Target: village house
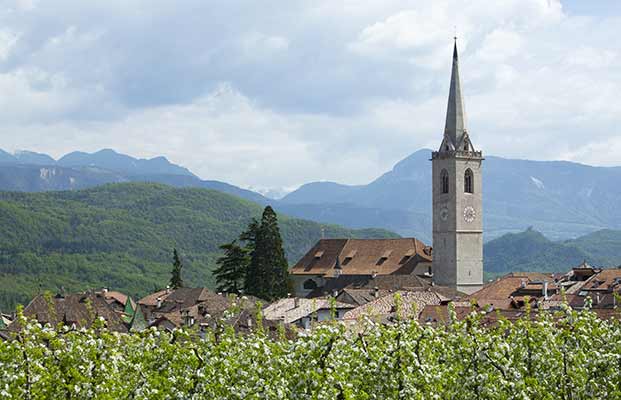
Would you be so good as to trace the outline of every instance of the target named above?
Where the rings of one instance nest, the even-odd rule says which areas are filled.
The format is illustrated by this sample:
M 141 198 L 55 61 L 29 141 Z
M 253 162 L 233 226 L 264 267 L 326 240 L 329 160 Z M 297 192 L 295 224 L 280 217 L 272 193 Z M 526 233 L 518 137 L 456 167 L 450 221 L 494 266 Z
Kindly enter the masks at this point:
M 213 316 L 220 315 L 231 306 L 231 302 L 225 295 L 217 294 L 206 288 L 184 288 L 172 289 L 168 288 L 148 295 L 138 301 L 138 303 L 147 321 L 148 326 L 155 326 L 159 328 L 170 330 L 183 326 L 192 326 L 196 324 L 203 325 L 207 324 L 206 320 Z
M 414 238 L 405 238 L 401 239 L 321 239 L 291 268 L 290 273 L 294 286 L 296 297 L 302 297 L 332 294 L 348 286 L 364 286 L 374 279 L 385 276 L 413 276 L 417 286 L 424 284 L 417 277 L 429 281 L 431 277 L 432 248 Z
M 103 318 L 109 330 L 124 333 L 134 330 L 135 315 L 128 315 L 113 308 L 107 301 L 102 292 L 81 292 L 83 293 L 61 294 L 50 296 L 42 294 L 36 296 L 23 310 L 24 316 L 32 318 L 43 324 L 54 326 L 61 324 L 76 329 L 84 327 L 88 328 L 92 326 L 93 322 L 99 318 Z M 17 331 L 22 328 L 15 322 L 9 326 L 9 331 Z
M 429 305 L 437 305 L 446 304 L 451 300 L 430 289 L 422 290 L 404 290 L 393 292 L 389 292 L 355 308 L 346 312 L 343 318 L 346 321 L 356 321 L 363 317 L 368 317 L 379 321 L 388 324 L 398 320 L 416 319 L 425 307 Z
M 256 304 L 259 299 L 249 296 L 238 297 L 238 296 L 216 293 L 206 288 L 184 288 L 172 289 L 168 288 L 148 295 L 138 301 L 139 306 L 146 318 L 147 326 L 170 331 L 177 328 L 188 327 L 196 327 L 201 336 L 209 329 L 224 325 L 233 327 L 238 333 L 247 333 L 256 330 Z M 263 327 L 269 334 L 275 335 L 279 325 L 267 320 Z
M 263 315 L 265 320 L 276 322 L 289 325 L 291 324 L 304 329 L 309 329 L 313 323 L 319 323 L 331 320 L 339 320 L 343 318 L 347 311 L 356 307 L 355 305 L 340 302 L 333 300 L 321 298 L 314 299 L 300 298 L 288 298 L 279 300 L 269 305 L 263 309 Z

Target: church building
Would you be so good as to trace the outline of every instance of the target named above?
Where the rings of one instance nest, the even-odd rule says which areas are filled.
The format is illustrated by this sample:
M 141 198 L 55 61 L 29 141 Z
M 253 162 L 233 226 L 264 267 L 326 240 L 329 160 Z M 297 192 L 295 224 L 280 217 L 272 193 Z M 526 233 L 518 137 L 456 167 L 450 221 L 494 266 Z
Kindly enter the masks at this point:
M 443 140 L 438 151 L 432 152 L 433 206 L 433 281 L 436 285 L 453 287 L 464 293 L 472 293 L 481 288 L 483 281 L 483 251 L 482 166 L 483 157 L 482 152 L 475 149 L 467 131 L 465 109 L 460 82 L 457 47 L 455 42 L 449 95 Z
M 483 287 L 482 163 L 483 159 L 482 152 L 475 149 L 467 131 L 464 105 L 459 74 L 457 47 L 455 42 L 452 70 L 444 136 L 439 150 L 432 153 L 433 247 L 428 246 L 414 238 L 368 240 L 362 239 L 322 239 L 289 271 L 297 297 L 321 296 L 347 289 L 371 288 L 379 290 L 394 290 L 435 287 L 435 291 L 443 288 L 460 293 L 470 294 Z

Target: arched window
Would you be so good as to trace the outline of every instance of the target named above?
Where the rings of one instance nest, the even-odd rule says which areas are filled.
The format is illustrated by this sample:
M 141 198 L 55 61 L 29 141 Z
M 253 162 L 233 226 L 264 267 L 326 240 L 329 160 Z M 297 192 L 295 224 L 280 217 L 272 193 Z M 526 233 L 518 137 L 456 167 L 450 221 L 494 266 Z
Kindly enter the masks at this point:
M 442 193 L 449 193 L 449 177 L 448 173 L 446 169 L 443 169 L 441 172 L 441 185 Z
M 465 172 L 464 179 L 464 192 L 467 193 L 473 193 L 473 175 L 472 170 L 468 168 Z

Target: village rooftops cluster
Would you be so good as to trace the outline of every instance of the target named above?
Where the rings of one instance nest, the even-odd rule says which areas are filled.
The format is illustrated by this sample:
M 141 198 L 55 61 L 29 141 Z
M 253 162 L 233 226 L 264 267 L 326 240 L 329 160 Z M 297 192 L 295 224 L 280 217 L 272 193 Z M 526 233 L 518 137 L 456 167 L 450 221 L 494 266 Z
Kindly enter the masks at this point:
M 536 272 L 522 272 L 510 273 L 487 284 L 480 290 L 460 300 L 453 303 L 458 319 L 466 316 L 474 309 L 485 315 L 481 323 L 493 324 L 500 318 L 512 320 L 524 317 L 527 305 L 533 311 L 558 311 L 564 302 L 574 309 L 590 308 L 601 318 L 619 318 L 621 315 L 617 309 L 621 292 L 621 268 L 596 268 L 585 262 L 563 274 L 547 274 Z M 426 306 L 419 316 L 420 323 L 442 324 L 449 322 L 447 305 L 438 306 Z
M 298 329 L 307 329 L 330 320 L 337 320 L 354 328 L 361 318 L 370 318 L 389 325 L 398 320 L 415 319 L 424 324 L 441 325 L 449 322 L 449 303 L 453 304 L 457 319 L 463 319 L 474 310 L 481 314 L 481 324 L 493 325 L 501 318 L 513 321 L 525 316 L 527 304 L 534 311 L 556 311 L 564 301 L 575 309 L 590 307 L 602 318 L 618 318 L 617 304 L 621 290 L 621 268 L 609 269 L 594 268 L 585 263 L 564 274 L 547 274 L 535 272 L 511 273 L 489 283 L 469 296 L 450 289 L 434 286 L 422 280 L 408 283 L 424 283 L 419 286 L 405 286 L 393 276 L 375 277 L 378 286 L 370 286 L 366 280 L 362 286 L 347 286 L 333 291 L 330 295 L 311 298 L 292 297 L 278 300 L 262 308 L 263 328 L 274 337 L 282 325 L 289 336 Z M 75 329 L 90 327 L 97 318 L 103 318 L 109 330 L 125 333 L 139 331 L 149 327 L 167 330 L 185 327 L 195 328 L 201 335 L 209 328 L 214 329 L 220 324 L 231 326 L 237 331 L 244 333 L 257 330 L 257 299 L 215 293 L 205 288 L 181 288 L 176 290 L 165 289 L 149 295 L 136 302 L 128 296 L 118 292 L 105 290 L 59 295 L 37 295 L 24 310 L 24 314 L 44 324 L 69 326 Z M 21 328 L 7 315 L 2 315 L 2 337 L 6 338 Z

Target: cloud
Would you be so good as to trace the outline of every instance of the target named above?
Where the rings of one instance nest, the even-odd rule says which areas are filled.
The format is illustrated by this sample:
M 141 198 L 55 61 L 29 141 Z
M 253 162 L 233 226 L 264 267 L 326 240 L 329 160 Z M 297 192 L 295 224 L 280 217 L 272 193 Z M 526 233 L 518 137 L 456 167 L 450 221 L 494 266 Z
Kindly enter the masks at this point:
M 422 147 L 438 146 L 446 110 L 453 34 L 458 28 L 461 69 L 470 132 L 475 144 L 488 154 L 533 159 L 567 159 L 605 165 L 618 164 L 621 110 L 616 94 L 621 90 L 617 36 L 619 17 L 614 15 L 581 16 L 567 11 L 558 0 L 509 0 L 504 2 L 441 0 L 430 2 L 407 0 L 337 1 L 188 1 L 183 3 L 95 0 L 87 2 L 60 0 L 53 2 L 15 1 L 0 11 L 0 137 L 7 150 L 30 149 L 60 155 L 71 150 L 96 150 L 105 146 L 142 157 L 164 155 L 204 177 L 260 188 L 291 187 L 312 180 L 332 180 L 362 184 L 382 174 L 401 158 Z

